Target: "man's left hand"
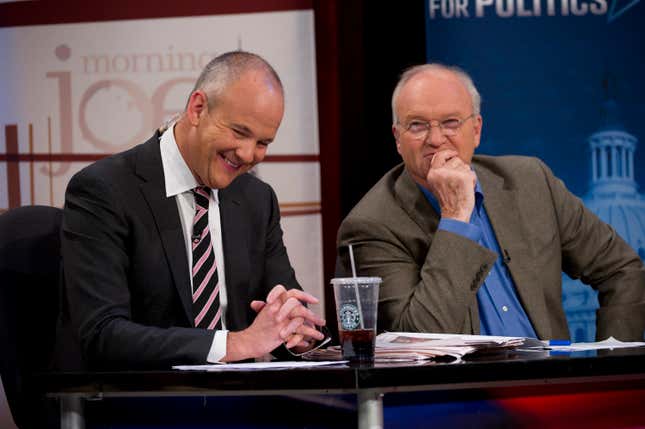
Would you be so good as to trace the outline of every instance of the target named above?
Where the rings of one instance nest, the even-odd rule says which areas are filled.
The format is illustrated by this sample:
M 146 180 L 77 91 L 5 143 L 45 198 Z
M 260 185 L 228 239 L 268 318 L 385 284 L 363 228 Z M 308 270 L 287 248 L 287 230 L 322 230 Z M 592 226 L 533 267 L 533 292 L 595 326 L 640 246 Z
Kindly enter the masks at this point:
M 283 285 L 276 285 L 270 292 L 267 297 L 266 302 L 257 300 L 251 302 L 251 308 L 258 313 L 265 305 L 280 302 L 281 306 L 276 317 L 278 321 L 289 320 L 289 324 L 281 330 L 281 335 L 285 342 L 285 346 L 290 349 L 293 348 L 297 352 L 303 352 L 312 346 L 312 340 L 324 340 L 324 335 L 314 327 L 325 325 L 325 320 L 321 318 L 305 306 L 305 304 L 315 304 L 319 302 L 317 298 L 312 295 L 298 289 L 293 289 L 287 290 Z

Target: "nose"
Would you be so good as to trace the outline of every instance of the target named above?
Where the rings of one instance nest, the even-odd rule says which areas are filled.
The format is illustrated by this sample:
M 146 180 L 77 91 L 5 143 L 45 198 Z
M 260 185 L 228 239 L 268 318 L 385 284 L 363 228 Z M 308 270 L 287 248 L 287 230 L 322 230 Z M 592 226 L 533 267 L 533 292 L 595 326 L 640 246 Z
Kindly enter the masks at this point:
M 254 161 L 254 157 L 256 145 L 256 143 L 252 138 L 248 138 L 241 141 L 239 145 L 235 150 L 235 154 L 239 161 L 246 164 L 250 164 Z
M 438 124 L 432 124 L 427 131 L 426 140 L 430 145 L 434 147 L 438 147 L 442 145 L 446 141 L 446 137 L 443 134 L 441 128 Z

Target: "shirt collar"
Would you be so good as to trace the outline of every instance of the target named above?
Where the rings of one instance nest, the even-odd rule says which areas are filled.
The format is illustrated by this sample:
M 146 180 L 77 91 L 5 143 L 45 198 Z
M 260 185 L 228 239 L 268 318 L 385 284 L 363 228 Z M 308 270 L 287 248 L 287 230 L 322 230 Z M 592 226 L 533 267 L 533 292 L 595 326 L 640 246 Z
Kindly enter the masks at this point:
M 186 163 L 178 148 L 174 135 L 174 131 L 175 123 L 162 134 L 160 141 L 160 149 L 164 176 L 166 195 L 168 198 L 176 196 L 185 192 L 190 191 L 199 185 Z M 211 194 L 217 203 L 218 194 L 216 189 L 212 189 Z

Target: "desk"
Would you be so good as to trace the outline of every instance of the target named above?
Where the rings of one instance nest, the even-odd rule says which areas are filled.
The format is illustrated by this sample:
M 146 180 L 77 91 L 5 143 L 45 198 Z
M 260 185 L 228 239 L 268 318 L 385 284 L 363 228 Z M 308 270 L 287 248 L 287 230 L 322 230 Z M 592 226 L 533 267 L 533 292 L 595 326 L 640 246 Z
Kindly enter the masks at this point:
M 376 365 L 369 367 L 320 367 L 282 371 L 191 372 L 175 371 L 76 373 L 37 374 L 35 380 L 45 394 L 62 399 L 61 425 L 63 429 L 84 427 L 82 400 L 86 398 L 163 396 L 214 396 L 292 394 L 326 394 L 349 393 L 357 395 L 359 428 L 379 428 L 383 426 L 383 395 L 390 392 L 421 391 L 486 391 L 500 397 L 531 393 L 552 393 L 645 388 L 645 348 L 636 348 L 565 354 L 513 351 L 475 356 L 458 363 L 431 362 L 419 365 Z

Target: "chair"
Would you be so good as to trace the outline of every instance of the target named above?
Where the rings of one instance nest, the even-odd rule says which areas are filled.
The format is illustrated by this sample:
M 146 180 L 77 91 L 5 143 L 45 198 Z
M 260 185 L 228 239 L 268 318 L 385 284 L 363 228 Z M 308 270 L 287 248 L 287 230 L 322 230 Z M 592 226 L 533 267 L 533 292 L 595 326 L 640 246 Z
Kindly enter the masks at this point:
M 60 249 L 60 229 L 62 217 L 62 209 L 44 206 L 25 206 L 8 211 L 0 216 L 0 374 L 14 421 L 20 429 L 51 426 L 47 416 L 54 417 L 46 411 L 51 405 L 31 385 L 30 377 L 32 373 L 49 369 L 53 352 L 59 307 Z

